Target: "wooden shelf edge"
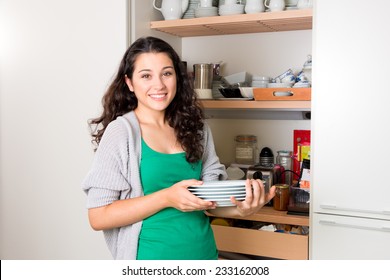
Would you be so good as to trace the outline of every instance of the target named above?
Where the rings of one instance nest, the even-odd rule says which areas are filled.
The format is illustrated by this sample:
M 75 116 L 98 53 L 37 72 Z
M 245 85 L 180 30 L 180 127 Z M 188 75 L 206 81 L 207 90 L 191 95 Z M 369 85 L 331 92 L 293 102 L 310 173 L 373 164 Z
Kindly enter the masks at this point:
M 289 10 L 278 12 L 267 12 L 252 14 L 245 14 L 222 16 L 217 16 L 198 18 L 171 20 L 154 21 L 150 22 L 150 28 L 162 32 L 181 37 L 219 35 L 268 32 L 282 31 L 303 30 L 312 29 L 312 9 L 303 9 L 301 10 Z M 254 28 L 247 28 L 251 26 Z
M 311 101 L 251 101 L 239 101 L 217 100 L 201 100 L 202 106 L 206 109 L 261 109 L 284 110 L 301 110 L 303 111 L 311 109 Z
M 274 210 L 272 207 L 266 206 L 259 211 L 255 214 L 245 217 L 241 217 L 219 216 L 217 217 L 226 218 L 241 219 L 243 220 L 258 221 L 270 223 L 285 224 L 301 226 L 309 226 L 309 217 L 307 216 L 293 215 L 287 214 L 287 211 L 280 211 Z M 205 212 L 210 216 L 215 217 L 211 213 Z

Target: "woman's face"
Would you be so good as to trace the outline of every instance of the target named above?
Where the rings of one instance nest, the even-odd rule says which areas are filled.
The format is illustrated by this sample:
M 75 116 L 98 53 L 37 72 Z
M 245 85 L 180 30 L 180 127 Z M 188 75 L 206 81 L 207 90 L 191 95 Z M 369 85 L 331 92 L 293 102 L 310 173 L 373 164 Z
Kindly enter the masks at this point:
M 126 77 L 126 82 L 130 90 L 135 93 L 138 100 L 138 109 L 144 110 L 144 109 L 156 111 L 164 111 L 168 106 L 176 95 L 177 84 L 176 74 L 173 63 L 166 53 L 143 53 L 138 56 L 135 62 L 133 76 L 131 80 Z

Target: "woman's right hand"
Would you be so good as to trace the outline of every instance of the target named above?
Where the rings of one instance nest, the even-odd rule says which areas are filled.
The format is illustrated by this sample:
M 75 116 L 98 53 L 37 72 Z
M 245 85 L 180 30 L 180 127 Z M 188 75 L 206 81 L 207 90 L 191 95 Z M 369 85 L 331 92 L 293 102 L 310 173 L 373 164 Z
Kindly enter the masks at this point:
M 177 183 L 168 188 L 161 191 L 163 193 L 169 208 L 172 207 L 184 212 L 214 209 L 216 208 L 216 202 L 206 201 L 201 199 L 192 194 L 187 188 L 193 185 L 200 185 L 204 182 L 194 179 L 189 180 L 184 180 Z

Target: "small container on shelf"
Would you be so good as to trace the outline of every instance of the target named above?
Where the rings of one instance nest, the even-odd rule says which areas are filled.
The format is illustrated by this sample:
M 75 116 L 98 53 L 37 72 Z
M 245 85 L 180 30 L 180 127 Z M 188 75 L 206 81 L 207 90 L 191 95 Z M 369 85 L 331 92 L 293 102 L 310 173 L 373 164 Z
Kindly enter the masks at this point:
M 276 189 L 275 195 L 273 199 L 273 206 L 275 210 L 282 211 L 286 211 L 289 203 L 289 185 L 285 184 L 277 184 L 275 185 Z
M 295 186 L 290 186 L 290 195 L 288 209 L 289 212 L 304 213 L 309 213 L 310 201 L 310 189 L 297 187 Z
M 235 138 L 236 145 L 235 146 L 235 162 L 241 164 L 255 164 L 256 160 L 257 150 L 257 137 L 254 135 L 237 135 Z

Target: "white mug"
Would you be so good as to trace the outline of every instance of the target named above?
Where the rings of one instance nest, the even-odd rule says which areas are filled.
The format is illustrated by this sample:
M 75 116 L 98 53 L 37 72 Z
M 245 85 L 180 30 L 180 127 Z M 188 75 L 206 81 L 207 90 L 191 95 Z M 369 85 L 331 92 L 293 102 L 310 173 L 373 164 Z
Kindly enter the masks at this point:
M 212 7 L 212 2 L 214 1 L 210 0 L 199 0 L 199 3 L 200 7 Z
M 257 13 L 264 12 L 265 10 L 265 9 L 264 5 L 263 0 L 246 0 L 245 8 L 245 12 L 246 14 Z
M 285 4 L 284 0 L 270 0 L 268 5 L 267 2 L 269 0 L 265 0 L 264 3 L 265 7 L 269 8 L 271 12 L 276 11 L 283 11 L 285 8 Z
M 187 9 L 189 5 L 189 0 L 162 0 L 161 3 L 161 7 L 157 7 L 155 2 L 157 0 L 153 0 L 153 7 L 161 12 L 165 20 L 169 20 L 180 19 L 183 15 Z

